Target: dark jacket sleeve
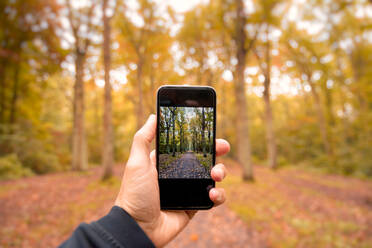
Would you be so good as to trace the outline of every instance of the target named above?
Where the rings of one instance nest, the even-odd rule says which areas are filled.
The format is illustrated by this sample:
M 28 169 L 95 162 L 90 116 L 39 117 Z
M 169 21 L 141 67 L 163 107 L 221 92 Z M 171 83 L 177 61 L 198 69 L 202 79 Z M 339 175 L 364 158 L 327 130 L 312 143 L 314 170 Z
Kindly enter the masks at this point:
M 98 248 L 116 248 L 155 247 L 151 241 L 144 232 L 125 210 L 119 207 L 114 206 L 107 215 L 97 221 L 90 224 L 83 223 L 78 226 L 69 239 L 60 245 L 61 248 L 83 248 L 87 247 Z

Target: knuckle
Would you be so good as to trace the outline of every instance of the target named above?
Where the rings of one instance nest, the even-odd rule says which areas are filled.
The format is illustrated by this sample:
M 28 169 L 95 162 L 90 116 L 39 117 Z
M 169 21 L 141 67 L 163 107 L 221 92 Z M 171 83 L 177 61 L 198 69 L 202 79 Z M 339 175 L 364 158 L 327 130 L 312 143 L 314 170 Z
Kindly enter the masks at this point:
M 134 136 L 134 140 L 142 140 L 144 136 L 143 132 L 140 130 L 136 132 Z
M 151 143 L 151 138 L 149 136 L 148 132 L 147 132 L 144 130 L 141 129 L 137 131 L 134 136 L 134 140 L 138 141 L 143 142 Z

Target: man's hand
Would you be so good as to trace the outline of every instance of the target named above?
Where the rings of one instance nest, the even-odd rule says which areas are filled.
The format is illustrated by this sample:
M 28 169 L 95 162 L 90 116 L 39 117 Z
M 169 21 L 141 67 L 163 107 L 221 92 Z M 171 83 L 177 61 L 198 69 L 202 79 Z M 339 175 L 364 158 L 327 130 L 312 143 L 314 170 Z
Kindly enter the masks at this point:
M 185 227 L 197 211 L 160 211 L 160 202 L 157 171 L 156 167 L 155 150 L 150 153 L 150 145 L 155 136 L 156 128 L 156 115 L 151 115 L 143 127 L 135 134 L 129 158 L 125 170 L 119 194 L 117 197 L 115 204 L 128 212 L 144 231 L 157 247 L 162 247 L 170 241 Z M 212 188 L 209 193 L 210 198 L 214 203 L 214 207 L 222 204 L 225 200 L 225 193 L 223 189 L 219 188 Z M 211 171 L 211 176 L 213 180 L 220 181 L 226 176 L 226 170 L 224 164 L 216 164 Z M 216 139 L 216 156 L 225 155 L 230 149 L 229 143 L 221 139 Z

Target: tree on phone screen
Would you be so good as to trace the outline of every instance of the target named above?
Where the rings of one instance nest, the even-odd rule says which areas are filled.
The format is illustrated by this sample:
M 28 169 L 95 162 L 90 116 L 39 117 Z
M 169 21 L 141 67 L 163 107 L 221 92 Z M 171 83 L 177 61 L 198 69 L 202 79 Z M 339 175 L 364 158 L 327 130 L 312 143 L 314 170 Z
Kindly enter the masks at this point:
M 175 121 L 177 113 L 177 107 L 169 107 L 169 111 L 171 112 L 172 119 L 171 117 L 172 123 L 172 141 L 172 156 L 175 157 L 176 151 L 176 129 L 175 125 L 176 123 Z

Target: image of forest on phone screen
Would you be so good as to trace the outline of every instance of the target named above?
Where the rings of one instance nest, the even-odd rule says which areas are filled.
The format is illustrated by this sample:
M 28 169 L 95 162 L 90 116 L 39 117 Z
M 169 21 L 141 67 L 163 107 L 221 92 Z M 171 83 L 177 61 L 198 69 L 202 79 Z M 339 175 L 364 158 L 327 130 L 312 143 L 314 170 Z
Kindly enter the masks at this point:
M 160 107 L 159 134 L 159 178 L 210 178 L 210 171 L 213 164 L 213 121 L 214 116 L 212 107 Z

